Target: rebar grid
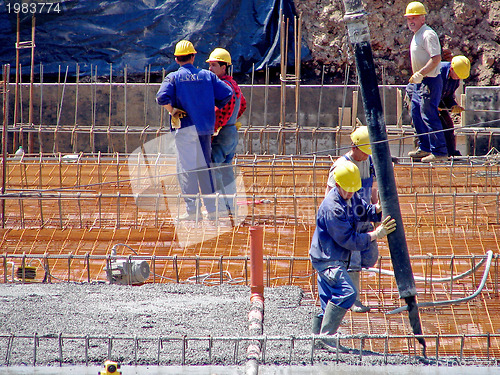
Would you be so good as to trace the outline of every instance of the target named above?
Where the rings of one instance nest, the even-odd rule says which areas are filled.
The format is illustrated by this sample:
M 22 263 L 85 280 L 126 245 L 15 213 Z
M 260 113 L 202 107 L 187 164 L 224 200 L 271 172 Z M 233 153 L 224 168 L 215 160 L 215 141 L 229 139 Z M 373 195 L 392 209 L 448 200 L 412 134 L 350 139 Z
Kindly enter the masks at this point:
M 246 284 L 248 279 L 249 225 L 264 225 L 265 260 L 265 285 L 269 287 L 284 285 L 298 285 L 311 295 L 311 303 L 316 300 L 316 281 L 307 255 L 314 228 L 315 210 L 323 198 L 328 170 L 335 157 L 316 157 L 238 156 L 237 163 L 246 187 L 246 197 L 236 199 L 248 208 L 245 221 L 220 235 L 217 227 L 204 222 L 187 225 L 188 235 L 199 240 L 189 245 L 181 245 L 177 240 L 179 228 L 174 225 L 177 213 L 158 209 L 160 199 L 172 199 L 175 182 L 162 174 L 171 164 L 171 159 L 156 158 L 154 164 L 129 163 L 122 155 L 80 155 L 69 162 L 60 155 L 35 158 L 28 157 L 9 163 L 8 184 L 4 199 L 6 210 L 5 227 L 0 229 L 3 264 L 0 271 L 0 282 L 12 282 L 12 268 L 35 266 L 37 271 L 35 282 L 48 281 L 92 282 L 106 280 L 105 266 L 112 246 L 120 242 L 132 247 L 149 263 L 152 273 L 148 282 L 188 282 L 209 284 L 228 283 Z M 489 160 L 476 158 L 467 164 L 454 166 L 397 164 L 395 169 L 408 245 L 415 275 L 424 276 L 426 281 L 416 283 L 420 302 L 447 300 L 471 295 L 477 287 L 481 269 L 465 279 L 447 283 L 432 283 L 432 279 L 458 275 L 473 267 L 490 248 L 497 253 L 500 248 L 499 231 L 499 186 L 498 167 Z M 481 342 L 483 336 L 500 330 L 493 313 L 498 310 L 498 256 L 496 256 L 485 288 L 477 298 L 464 304 L 435 309 L 426 308 L 421 311 L 425 333 L 436 335 L 436 350 L 430 342 L 428 352 L 439 350 L 439 356 L 487 357 L 499 349 L 498 337 L 490 337 L 487 345 Z M 401 305 L 394 278 L 362 271 L 362 301 L 374 308 L 370 316 L 348 313 L 349 327 L 347 333 L 365 332 L 371 335 L 408 335 L 411 331 L 404 314 L 389 317 L 385 313 Z M 382 339 L 350 341 L 353 346 L 380 352 L 417 352 L 412 339 L 391 339 L 387 343 Z M 392 269 L 387 244 L 383 240 L 379 246 L 381 256 L 377 268 Z M 133 193 L 131 181 L 138 178 L 148 181 L 145 190 L 139 195 Z M 118 256 L 135 259 L 132 254 L 122 247 Z M 162 194 L 157 191 L 156 177 L 163 177 Z M 444 334 L 454 334 L 457 338 L 447 339 Z M 474 335 L 469 342 L 462 334 Z M 429 191 L 429 185 L 437 187 Z
M 254 342 L 260 342 L 262 348 L 261 363 L 285 364 L 287 365 L 308 363 L 313 364 L 318 360 L 315 342 L 320 336 L 260 336 L 218 337 L 212 336 L 198 337 L 176 336 L 148 337 L 107 336 L 53 335 L 35 335 L 0 335 L 1 348 L 0 355 L 4 359 L 4 365 L 17 365 L 11 359 L 11 354 L 15 347 L 18 357 L 24 352 L 22 364 L 31 363 L 34 367 L 40 362 L 57 364 L 88 364 L 101 363 L 106 359 L 113 357 L 113 349 L 119 347 L 122 354 L 121 364 L 139 365 L 143 363 L 159 365 L 185 365 L 230 364 L 239 365 L 246 362 L 245 347 Z M 339 335 L 343 343 L 349 342 L 357 355 L 332 354 L 334 361 L 363 364 L 363 357 L 370 357 L 371 365 L 378 359 L 379 364 L 401 364 L 401 358 L 391 359 L 399 354 L 408 356 L 408 363 L 418 364 L 451 365 L 497 365 L 500 352 L 492 343 L 500 341 L 500 334 L 448 334 L 422 335 L 428 343 L 429 356 L 424 360 L 419 356 L 414 335 L 384 334 L 359 334 L 355 335 Z M 190 360 L 190 352 L 206 353 L 206 357 L 199 362 Z M 289 347 L 287 356 L 273 354 L 274 347 Z M 487 348 L 484 353 L 477 356 L 476 346 Z M 393 351 L 393 347 L 400 347 L 401 351 Z M 128 350 L 123 353 L 123 347 Z M 140 355 L 141 362 L 137 361 Z
M 79 142 L 90 146 L 90 151 L 95 152 L 96 136 L 100 135 L 102 139 L 106 138 L 108 145 L 108 152 L 118 149 L 127 154 L 133 151 L 133 147 L 139 146 L 147 141 L 169 133 L 169 129 L 160 120 L 160 124 L 155 126 L 138 124 L 114 125 L 93 124 L 89 125 L 77 124 L 73 125 L 47 124 L 38 127 L 25 123 L 17 123 L 16 126 L 8 125 L 7 132 L 15 136 L 17 146 L 17 138 L 22 145 L 24 138 L 34 138 L 35 133 L 38 137 L 38 144 L 40 153 L 46 153 L 59 150 L 67 152 L 74 150 Z M 268 154 L 291 155 L 324 154 L 342 155 L 349 148 L 350 142 L 349 136 L 353 129 L 351 126 L 327 127 L 298 126 L 294 124 L 282 126 L 278 125 L 249 124 L 241 129 L 241 154 Z M 488 151 L 494 144 L 494 139 L 499 136 L 499 128 L 489 127 L 470 127 L 455 127 L 456 136 L 460 144 L 468 144 L 474 156 L 478 147 L 478 138 L 488 138 Z M 386 129 L 389 140 L 393 146 L 393 156 L 401 157 L 406 156 L 407 148 L 413 148 L 413 138 L 415 134 L 413 127 L 407 125 L 403 126 L 387 125 Z M 70 135 L 71 145 L 63 144 L 60 138 L 62 134 Z M 331 151 L 327 148 L 336 148 Z M 476 124 L 480 126 L 485 124 Z M 53 139 L 49 140 L 51 135 Z
M 146 164 L 117 155 L 79 156 L 68 163 L 60 154 L 56 157 L 25 158 L 9 164 L 7 186 L 4 202 L 6 214 L 3 220 L 5 227 L 57 227 L 61 228 L 76 227 L 132 227 L 136 228 L 169 225 L 180 212 L 176 207 L 169 210 L 168 202 L 180 200 L 171 158 L 153 157 L 154 163 Z M 404 222 L 416 225 L 452 226 L 461 225 L 488 225 L 500 223 L 500 175 L 499 166 L 491 163 L 493 159 L 485 159 L 480 165 L 477 158 L 464 165 L 398 164 L 395 169 L 401 200 Z M 248 224 L 271 222 L 274 226 L 313 224 L 317 207 L 323 198 L 329 168 L 335 159 L 331 157 L 280 157 L 270 156 L 238 157 L 237 162 L 243 183 L 239 204 L 248 208 Z M 139 193 L 132 188 L 134 182 L 140 189 Z

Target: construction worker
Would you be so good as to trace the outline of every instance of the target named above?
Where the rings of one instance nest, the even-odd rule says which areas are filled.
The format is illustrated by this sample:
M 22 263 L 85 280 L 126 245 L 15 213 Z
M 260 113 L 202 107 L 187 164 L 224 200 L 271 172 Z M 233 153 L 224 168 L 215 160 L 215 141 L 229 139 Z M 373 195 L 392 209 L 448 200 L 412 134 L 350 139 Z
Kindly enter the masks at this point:
M 353 162 L 359 169 L 361 178 L 362 186 L 358 193 L 367 203 L 377 204 L 378 200 L 378 191 L 376 185 L 376 180 L 368 131 L 367 126 L 359 126 L 351 135 L 351 149 L 334 163 L 330 169 L 325 196 L 336 184 L 334 176 L 334 170 L 338 164 L 342 163 L 346 160 Z M 359 251 L 352 251 L 348 271 L 358 294 L 356 300 L 351 308 L 352 311 L 362 313 L 367 312 L 371 309 L 361 303 L 359 294 L 360 288 L 360 272 L 362 268 L 372 267 L 376 262 L 378 258 L 378 247 L 376 241 L 372 241 L 368 251 L 362 253 Z M 374 230 L 371 222 L 362 221 L 357 223 L 357 232 L 364 233 Z
M 437 33 L 425 23 L 426 10 L 423 4 L 417 1 L 408 3 L 405 15 L 408 27 L 414 34 L 410 46 L 411 63 L 413 72 L 406 89 L 408 95 L 411 100 L 411 113 L 413 122 L 419 141 L 419 148 L 408 153 L 411 158 L 425 162 L 442 161 L 447 160 L 447 149 L 438 112 L 438 105 L 441 99 L 442 81 L 440 77 L 441 47 Z
M 204 195 L 214 193 L 214 186 L 210 170 L 211 158 L 211 138 L 214 131 L 215 119 L 215 106 L 222 108 L 228 103 L 232 96 L 232 91 L 229 86 L 217 78 L 215 74 L 207 70 L 195 68 L 193 64 L 197 53 L 192 43 L 186 40 L 181 40 L 176 45 L 174 54 L 176 62 L 181 66 L 178 70 L 167 75 L 163 81 L 156 97 L 157 103 L 165 107 L 171 116 L 171 129 L 174 133 L 178 159 L 177 167 L 178 171 L 178 178 L 182 193 L 188 195 L 197 195 L 200 191 Z M 182 220 L 196 220 L 200 218 L 200 212 L 197 212 L 196 197 L 184 197 L 186 205 L 186 213 L 179 218 Z M 204 198 L 203 202 L 210 220 L 215 220 L 216 210 L 214 198 Z
M 236 186 L 234 170 L 232 165 L 238 143 L 238 135 L 237 120 L 243 113 L 246 109 L 246 100 L 238 85 L 235 81 L 228 73 L 229 66 L 231 65 L 231 57 L 228 51 L 222 48 L 215 48 L 206 61 L 209 63 L 209 70 L 216 74 L 218 78 L 227 84 L 232 88 L 233 92 L 231 99 L 224 107 L 216 109 L 216 118 L 214 131 L 214 135 L 212 139 L 212 162 L 214 167 L 215 185 L 217 191 L 222 194 L 222 203 L 219 210 L 221 216 L 232 216 L 234 212 L 234 199 L 227 198 L 227 195 L 231 195 L 236 193 Z
M 375 230 L 365 233 L 357 232 L 357 225 L 359 221 L 381 222 L 381 208 L 379 204 L 368 204 L 357 192 L 362 186 L 359 168 L 352 162 L 347 160 L 338 165 L 333 171 L 335 186 L 327 195 L 319 207 L 316 220 L 316 226 L 309 252 L 312 265 L 317 272 L 318 289 L 322 312 L 313 319 L 313 334 L 330 335 L 335 334 L 346 312 L 356 301 L 357 294 L 355 286 L 347 271 L 349 267 L 349 260 L 353 251 L 365 251 L 369 249 L 372 243 L 397 229 L 395 221 L 388 216 Z M 320 343 L 326 350 L 336 350 L 335 340 L 328 338 L 322 338 Z M 339 346 L 339 350 L 346 352 L 347 348 Z
M 470 73 L 471 64 L 469 59 L 463 55 L 453 56 L 451 62 L 441 62 L 440 72 L 440 76 L 443 82 L 443 87 L 441 99 L 439 106 L 439 115 L 444 131 L 445 129 L 444 135 L 448 152 L 448 157 L 461 156 L 461 154 L 456 148 L 456 141 L 454 133 L 454 124 L 450 114 L 451 113 L 461 114 L 465 109 L 458 104 L 455 97 L 455 92 L 460 85 L 460 81 L 469 77 Z

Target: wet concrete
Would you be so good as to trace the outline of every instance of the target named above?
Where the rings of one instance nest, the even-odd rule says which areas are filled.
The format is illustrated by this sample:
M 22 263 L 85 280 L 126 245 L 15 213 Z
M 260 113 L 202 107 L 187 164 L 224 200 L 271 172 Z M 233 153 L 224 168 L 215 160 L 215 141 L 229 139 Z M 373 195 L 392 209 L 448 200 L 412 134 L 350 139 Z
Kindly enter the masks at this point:
M 251 336 L 248 329 L 248 313 L 250 306 L 250 287 L 232 285 L 208 286 L 185 284 L 149 284 L 137 287 L 101 284 L 60 283 L 27 285 L 15 284 L 0 284 L 0 372 L 15 366 L 33 366 L 52 366 L 54 370 L 61 364 L 67 371 L 74 371 L 78 365 L 101 365 L 107 358 L 116 361 L 129 369 L 136 365 L 169 366 L 185 365 L 190 366 L 243 366 L 246 362 L 246 351 L 250 341 L 241 338 Z M 310 337 L 312 317 L 319 312 L 319 307 L 306 298 L 299 287 L 286 286 L 265 289 L 264 333 L 267 337 L 264 369 L 273 365 L 282 372 L 294 365 L 311 365 L 311 338 L 295 341 L 292 351 L 290 337 Z M 349 354 L 344 354 L 337 358 L 335 353 L 329 353 L 323 350 L 314 350 L 314 364 L 350 364 L 359 369 L 387 364 L 396 366 L 409 365 L 425 368 L 445 367 L 464 363 L 455 357 L 423 358 L 417 353 L 388 352 L 387 356 L 366 344 L 361 357 L 358 341 L 346 340 L 344 345 L 355 345 Z M 468 365 L 491 364 L 477 359 L 469 358 Z M 340 328 L 347 331 L 347 319 Z M 213 344 L 209 349 L 208 338 L 212 338 Z M 280 337 L 280 341 L 272 341 L 272 337 Z

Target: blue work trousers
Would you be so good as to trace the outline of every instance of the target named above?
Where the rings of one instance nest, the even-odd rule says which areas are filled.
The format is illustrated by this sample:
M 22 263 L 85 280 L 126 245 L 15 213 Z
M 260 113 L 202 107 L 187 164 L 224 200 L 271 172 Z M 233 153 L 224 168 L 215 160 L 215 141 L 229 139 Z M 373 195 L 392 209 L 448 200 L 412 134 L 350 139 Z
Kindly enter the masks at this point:
M 348 270 L 350 272 L 359 271 L 363 268 L 373 267 L 377 262 L 379 253 L 378 248 L 377 241 L 371 241 L 369 248 L 363 251 L 352 251 L 349 263 Z M 365 233 L 369 232 L 373 230 L 373 226 L 371 222 L 359 222 L 357 225 L 357 231 L 361 233 Z
M 438 111 L 438 107 L 441 97 L 443 85 L 442 79 L 439 75 L 438 77 L 425 77 L 421 84 L 407 84 L 407 91 L 408 95 L 411 99 L 411 111 L 413 123 L 419 139 L 419 146 L 421 150 L 432 153 L 437 156 L 447 155 L 448 154 L 444 135 L 442 131 L 442 126 Z M 434 131 L 435 133 L 427 134 Z
M 200 191 L 202 195 L 214 193 L 214 186 L 210 167 L 211 153 L 211 135 L 198 135 L 195 125 L 190 127 L 178 129 L 175 133 L 175 141 L 178 159 L 177 166 L 178 178 L 182 193 L 188 195 L 197 195 Z M 186 204 L 187 212 L 191 214 L 196 212 L 196 197 L 184 197 Z M 204 197 L 203 202 L 208 213 L 215 212 L 215 199 Z
M 234 195 L 236 192 L 236 185 L 233 161 L 238 143 L 238 132 L 235 125 L 225 125 L 220 130 L 217 136 L 213 137 L 212 142 L 212 159 L 216 191 L 222 195 L 222 199 L 220 200 L 219 209 L 223 215 L 225 212 L 234 214 L 234 199 L 225 195 Z
M 324 312 L 329 301 L 338 306 L 343 308 L 348 309 L 353 305 L 357 297 L 357 293 L 354 285 L 348 273 L 344 262 L 340 262 L 337 266 L 330 267 L 322 271 L 318 271 L 318 290 L 322 311 Z

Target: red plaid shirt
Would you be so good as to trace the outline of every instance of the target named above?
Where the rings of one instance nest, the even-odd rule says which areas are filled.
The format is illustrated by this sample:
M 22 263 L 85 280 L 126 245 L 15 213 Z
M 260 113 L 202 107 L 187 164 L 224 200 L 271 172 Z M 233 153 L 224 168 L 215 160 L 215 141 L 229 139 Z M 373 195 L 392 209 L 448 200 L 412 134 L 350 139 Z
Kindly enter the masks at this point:
M 240 98 L 240 106 L 237 117 L 238 118 L 242 115 L 246 108 L 247 103 L 245 98 L 239 87 L 232 77 L 227 75 L 218 77 L 227 84 L 233 89 L 233 95 L 228 103 L 224 107 L 220 109 L 216 107 L 216 118 L 214 131 L 216 131 L 221 127 L 227 124 L 227 122 L 231 117 L 233 113 L 235 106 L 236 102 L 236 98 Z

